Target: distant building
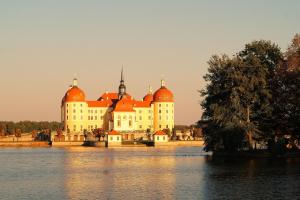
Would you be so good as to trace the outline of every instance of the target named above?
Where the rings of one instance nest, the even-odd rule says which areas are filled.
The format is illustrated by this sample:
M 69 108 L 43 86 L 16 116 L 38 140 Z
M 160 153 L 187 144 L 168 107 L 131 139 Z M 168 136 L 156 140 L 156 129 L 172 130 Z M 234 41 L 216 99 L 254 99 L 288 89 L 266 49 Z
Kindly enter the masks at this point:
M 118 132 L 114 130 L 110 131 L 106 136 L 107 137 L 106 140 L 106 147 L 113 146 L 121 146 L 122 144 L 122 135 Z
M 79 134 L 84 132 L 85 130 L 89 132 L 100 128 L 107 132 L 113 130 L 123 133 L 134 132 L 155 132 L 159 130 L 168 129 L 172 130 L 174 127 L 174 102 L 173 93 L 167 88 L 164 80 L 161 81 L 161 87 L 153 94 L 150 86 L 149 91 L 144 97 L 143 100 L 135 100 L 132 96 L 127 93 L 122 69 L 120 85 L 119 85 L 118 92 L 106 92 L 100 96 L 97 100 L 86 100 L 84 91 L 78 87 L 77 79 L 74 79 L 72 84 L 64 96 L 61 103 L 61 120 L 64 125 L 64 131 L 70 133 Z
M 169 142 L 169 138 L 167 134 L 163 131 L 159 130 L 160 131 L 155 132 L 154 137 L 154 144 L 155 146 L 159 145 L 163 145 L 168 143 Z

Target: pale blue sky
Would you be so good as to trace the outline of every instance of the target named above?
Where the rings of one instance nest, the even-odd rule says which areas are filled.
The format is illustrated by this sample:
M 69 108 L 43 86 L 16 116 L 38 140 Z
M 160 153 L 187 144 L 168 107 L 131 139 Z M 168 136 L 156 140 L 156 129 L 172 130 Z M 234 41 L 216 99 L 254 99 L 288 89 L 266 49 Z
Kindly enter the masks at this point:
M 236 0 L 179 1 L 172 0 L 130 1 L 54 0 L 49 1 L 35 0 L 1 0 L 0 5 L 0 89 L 1 93 L 0 120 L 60 120 L 60 113 L 59 108 L 61 99 L 72 80 L 73 76 L 77 74 L 80 86 L 85 92 L 88 99 L 95 99 L 106 90 L 116 90 L 119 83 L 120 69 L 124 65 L 127 88 L 129 93 L 139 100 L 146 92 L 150 83 L 156 90 L 159 86 L 161 77 L 165 77 L 168 87 L 174 92 L 176 103 L 176 124 L 192 124 L 201 117 L 200 97 L 197 91 L 205 86 L 202 77 L 206 72 L 207 62 L 212 54 L 226 53 L 231 55 L 243 48 L 244 44 L 256 39 L 267 39 L 276 42 L 282 49 L 286 49 L 294 34 L 300 31 L 299 21 L 300 17 L 300 1 L 294 0 L 284 1 L 274 0 L 256 1 Z

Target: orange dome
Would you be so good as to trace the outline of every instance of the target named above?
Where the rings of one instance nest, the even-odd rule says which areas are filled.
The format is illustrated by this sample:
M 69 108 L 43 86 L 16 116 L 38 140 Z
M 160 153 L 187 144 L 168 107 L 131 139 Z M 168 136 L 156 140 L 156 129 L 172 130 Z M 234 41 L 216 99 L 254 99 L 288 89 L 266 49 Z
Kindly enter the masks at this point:
M 154 94 L 154 101 L 157 102 L 173 102 L 173 93 L 164 86 L 161 87 L 161 88 L 157 90 Z
M 68 90 L 64 98 L 62 99 L 66 102 L 75 101 L 85 101 L 85 95 L 83 91 L 79 88 L 77 86 L 73 86 L 72 88 Z
M 143 101 L 147 101 L 152 102 L 153 100 L 153 95 L 151 94 L 146 94 L 148 95 L 144 96 Z

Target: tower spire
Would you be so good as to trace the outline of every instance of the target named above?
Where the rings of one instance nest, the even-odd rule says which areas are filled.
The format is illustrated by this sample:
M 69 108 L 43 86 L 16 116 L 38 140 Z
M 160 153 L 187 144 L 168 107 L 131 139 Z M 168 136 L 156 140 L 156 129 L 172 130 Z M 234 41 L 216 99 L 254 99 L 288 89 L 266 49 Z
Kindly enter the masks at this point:
M 122 67 L 121 74 L 121 78 L 119 88 L 119 93 L 118 96 L 120 100 L 126 93 L 126 87 L 124 83 L 124 78 L 123 69 L 123 65 Z
M 121 82 L 125 83 L 124 82 L 124 78 L 123 71 L 123 67 L 122 65 L 121 76 Z

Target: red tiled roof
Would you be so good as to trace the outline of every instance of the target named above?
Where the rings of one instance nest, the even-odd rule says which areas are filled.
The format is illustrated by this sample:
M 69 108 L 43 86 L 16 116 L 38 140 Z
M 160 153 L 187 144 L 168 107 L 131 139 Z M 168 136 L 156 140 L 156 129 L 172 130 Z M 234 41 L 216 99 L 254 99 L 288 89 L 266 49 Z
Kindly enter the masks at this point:
M 109 107 L 111 106 L 113 102 L 110 100 L 102 100 L 98 101 L 86 101 L 88 105 L 88 107 Z
M 102 100 L 100 99 L 107 100 L 109 99 L 114 100 L 118 100 L 119 96 L 118 98 L 118 93 L 110 92 L 111 93 L 107 92 L 103 94 L 102 94 L 100 98 L 97 100 Z M 125 97 L 131 99 L 132 97 L 128 94 L 126 93 Z
M 123 98 L 117 102 L 113 111 L 116 112 L 136 112 L 133 109 L 133 104 L 134 100 L 129 99 L 125 98 Z
M 134 101 L 133 104 L 134 102 L 133 106 L 136 107 L 151 107 L 151 101 Z
M 104 99 L 102 100 L 114 99 L 118 99 L 118 93 L 111 93 L 105 92 L 107 93 L 102 94 L 100 98 L 98 100 Z
M 122 135 L 117 131 L 113 130 L 109 132 L 108 135 Z
M 167 135 L 164 131 L 160 130 L 154 133 L 156 134 L 153 135 Z

